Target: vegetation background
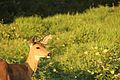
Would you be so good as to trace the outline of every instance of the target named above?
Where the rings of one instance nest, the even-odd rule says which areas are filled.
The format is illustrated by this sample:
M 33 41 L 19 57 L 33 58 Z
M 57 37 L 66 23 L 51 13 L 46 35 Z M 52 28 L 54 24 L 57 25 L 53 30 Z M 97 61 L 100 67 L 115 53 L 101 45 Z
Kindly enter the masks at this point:
M 29 48 L 27 42 L 30 38 L 30 37 L 35 35 L 40 39 L 44 37 L 45 35 L 52 34 L 53 38 L 46 47 L 50 51 L 53 53 L 51 59 L 41 59 L 41 64 L 39 64 L 38 69 L 33 78 L 33 80 L 119 80 L 120 78 L 120 11 L 119 0 L 50 0 L 52 1 L 46 0 L 31 0 L 27 1 L 23 0 L 2 0 L 0 3 L 0 22 L 1 20 L 0 27 L 0 58 L 5 60 L 10 63 L 22 63 L 25 61 L 29 51 Z

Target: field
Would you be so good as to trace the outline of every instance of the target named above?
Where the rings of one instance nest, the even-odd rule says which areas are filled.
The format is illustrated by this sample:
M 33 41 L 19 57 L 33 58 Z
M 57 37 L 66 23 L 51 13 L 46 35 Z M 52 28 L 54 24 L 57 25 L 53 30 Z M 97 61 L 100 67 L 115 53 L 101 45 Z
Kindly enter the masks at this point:
M 0 58 L 5 60 L 10 63 L 22 63 L 25 61 L 29 51 L 28 42 L 31 36 L 36 36 L 40 39 L 49 34 L 53 35 L 53 39 L 46 46 L 47 49 L 52 52 L 52 55 L 50 59 L 40 59 L 41 63 L 39 64 L 37 72 L 33 75 L 33 80 L 119 80 L 120 78 L 120 7 L 105 7 L 101 6 L 98 8 L 94 8 L 90 9 L 85 12 L 81 13 L 77 13 L 73 15 L 69 14 L 57 14 L 53 16 L 49 16 L 45 18 L 41 18 L 40 16 L 22 17 L 16 18 L 14 22 L 10 24 L 0 24 Z

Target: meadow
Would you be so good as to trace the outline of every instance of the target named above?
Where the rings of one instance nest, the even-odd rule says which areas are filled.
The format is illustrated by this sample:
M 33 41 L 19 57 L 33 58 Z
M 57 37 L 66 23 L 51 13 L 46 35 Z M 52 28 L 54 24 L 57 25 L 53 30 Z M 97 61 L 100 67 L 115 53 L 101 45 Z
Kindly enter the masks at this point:
M 33 80 L 119 80 L 120 78 L 120 7 L 107 7 L 99 6 L 101 7 L 89 9 L 82 13 L 70 14 L 69 13 L 65 14 L 57 14 L 53 16 L 49 16 L 45 18 L 41 18 L 40 16 L 35 15 L 35 16 L 15 18 L 14 22 L 10 24 L 0 24 L 0 58 L 5 60 L 10 63 L 22 63 L 25 61 L 29 51 L 28 42 L 31 36 L 37 36 L 38 39 L 42 39 L 45 35 L 51 34 L 53 38 L 46 46 L 46 47 L 52 54 L 51 58 L 49 59 L 40 59 L 41 63 L 39 64 L 37 72 L 33 75 Z

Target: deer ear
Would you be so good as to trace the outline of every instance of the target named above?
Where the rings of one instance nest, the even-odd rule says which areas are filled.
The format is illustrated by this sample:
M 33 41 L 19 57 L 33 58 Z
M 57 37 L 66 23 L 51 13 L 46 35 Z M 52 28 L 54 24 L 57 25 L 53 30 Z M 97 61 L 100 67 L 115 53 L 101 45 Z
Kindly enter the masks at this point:
M 44 38 L 41 42 L 40 40 L 40 43 L 45 44 L 47 44 L 50 39 L 52 39 L 52 37 L 53 36 L 49 35 L 45 37 Z
M 29 41 L 29 45 L 31 48 L 34 44 L 36 40 L 36 37 L 34 35 Z

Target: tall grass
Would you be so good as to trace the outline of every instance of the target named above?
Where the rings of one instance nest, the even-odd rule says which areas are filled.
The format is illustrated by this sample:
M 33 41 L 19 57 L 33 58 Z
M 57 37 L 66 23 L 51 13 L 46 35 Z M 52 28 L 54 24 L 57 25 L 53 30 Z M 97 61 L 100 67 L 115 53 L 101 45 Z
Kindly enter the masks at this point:
M 53 53 L 51 59 L 41 59 L 41 63 L 36 73 L 33 78 L 35 80 L 43 80 L 41 79 L 50 80 L 102 80 L 106 80 L 119 79 L 120 68 L 120 16 L 120 12 L 119 7 L 117 8 L 111 7 L 113 8 L 106 7 L 102 7 L 102 6 L 96 9 L 94 8 L 89 10 L 82 14 L 78 13 L 74 15 L 66 14 L 60 14 L 42 19 L 41 17 L 37 16 L 16 18 L 14 23 L 13 23 L 9 25 L 5 25 L 1 24 L 0 27 L 0 50 L 1 50 L 0 54 L 0 58 L 2 58 L 6 60 L 10 63 L 21 63 L 25 61 L 27 54 L 29 50 L 27 43 L 27 41 L 31 36 L 35 35 L 40 39 L 44 36 L 49 34 L 53 34 L 53 38 L 46 47 L 49 50 Z

